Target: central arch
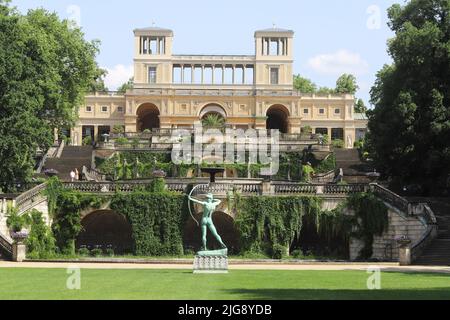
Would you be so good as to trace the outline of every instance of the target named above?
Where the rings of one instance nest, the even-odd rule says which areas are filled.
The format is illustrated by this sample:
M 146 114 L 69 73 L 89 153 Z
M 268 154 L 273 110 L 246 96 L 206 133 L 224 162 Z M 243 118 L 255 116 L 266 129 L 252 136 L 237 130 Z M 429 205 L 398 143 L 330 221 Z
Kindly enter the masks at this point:
M 97 210 L 84 217 L 81 222 L 83 229 L 76 241 L 77 248 L 84 246 L 92 249 L 100 245 L 104 251 L 108 246 L 113 248 L 115 253 L 123 254 L 124 253 L 131 253 L 133 248 L 132 232 L 132 228 L 126 217 L 123 215 L 110 210 Z
M 221 105 L 213 103 L 207 105 L 202 108 L 199 114 L 200 120 L 202 120 L 209 115 L 213 114 L 221 116 L 224 120 L 225 119 L 227 118 L 227 114 L 225 110 Z
M 267 122 L 266 127 L 269 131 L 273 129 L 278 130 L 282 133 L 288 133 L 289 129 L 289 111 L 285 106 L 281 105 L 272 105 L 268 110 L 266 116 L 267 114 Z
M 234 220 L 231 216 L 221 211 L 213 212 L 213 221 L 216 228 L 223 241 L 227 246 L 230 253 L 235 254 L 239 253 L 240 247 L 239 234 L 235 225 Z M 196 251 L 200 249 L 202 245 L 201 236 L 201 229 L 191 218 L 185 223 L 183 239 L 184 247 Z M 220 245 L 214 237 L 211 234 L 208 229 L 207 244 L 209 250 L 221 249 Z M 202 213 L 197 213 L 195 217 L 200 223 L 202 218 Z
M 159 115 L 160 117 L 160 112 L 157 106 L 151 103 L 146 103 L 138 107 L 137 113 L 137 132 L 142 132 L 146 130 L 160 129 L 160 122 Z

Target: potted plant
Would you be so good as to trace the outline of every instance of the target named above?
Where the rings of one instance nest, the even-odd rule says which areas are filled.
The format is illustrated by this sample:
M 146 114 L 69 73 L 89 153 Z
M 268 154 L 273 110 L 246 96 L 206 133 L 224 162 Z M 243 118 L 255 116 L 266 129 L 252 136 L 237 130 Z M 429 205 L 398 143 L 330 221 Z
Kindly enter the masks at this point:
M 27 224 L 28 220 L 26 215 L 19 215 L 18 210 L 10 205 L 9 204 L 7 211 L 7 218 L 6 222 L 7 226 L 10 230 L 10 236 L 15 242 L 20 243 L 24 241 L 28 236 L 28 231 L 24 230 Z

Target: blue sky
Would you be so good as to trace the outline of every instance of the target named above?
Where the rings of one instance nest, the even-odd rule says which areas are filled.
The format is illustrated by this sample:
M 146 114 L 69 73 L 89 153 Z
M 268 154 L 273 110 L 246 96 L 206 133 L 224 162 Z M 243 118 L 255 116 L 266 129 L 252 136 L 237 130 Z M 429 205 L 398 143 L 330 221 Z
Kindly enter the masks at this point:
M 98 62 L 100 66 L 109 70 L 107 84 L 111 90 L 131 76 L 133 53 L 133 28 L 151 26 L 154 21 L 156 26 L 174 29 L 174 54 L 254 54 L 254 30 L 269 28 L 275 23 L 277 27 L 295 30 L 294 72 L 310 78 L 319 85 L 334 87 L 337 77 L 344 72 L 354 73 L 358 79 L 360 89 L 357 95 L 368 102 L 370 88 L 374 82 L 376 72 L 386 63 L 390 63 L 390 59 L 386 51 L 386 41 L 394 35 L 387 26 L 386 10 L 394 3 L 400 3 L 404 0 L 278 0 L 274 1 L 264 0 L 253 1 L 247 0 L 157 0 L 95 0 L 13 0 L 13 4 L 24 12 L 32 8 L 43 7 L 51 11 L 56 11 L 62 18 L 74 18 L 79 21 L 87 39 L 99 39 L 102 43 Z

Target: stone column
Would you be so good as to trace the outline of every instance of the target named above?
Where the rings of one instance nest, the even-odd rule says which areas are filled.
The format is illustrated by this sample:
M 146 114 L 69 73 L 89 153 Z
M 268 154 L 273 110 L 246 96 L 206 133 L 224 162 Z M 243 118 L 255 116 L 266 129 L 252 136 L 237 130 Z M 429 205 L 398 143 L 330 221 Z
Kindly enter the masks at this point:
M 194 73 L 195 69 L 195 66 L 193 65 L 191 65 L 191 84 L 194 84 L 195 82 L 195 71 Z
M 201 67 L 201 84 L 204 84 L 204 71 L 205 67 L 203 64 Z
M 225 74 L 226 66 L 222 65 L 222 84 L 225 84 Z
M 181 83 L 184 84 L 184 65 L 181 65 Z
M 233 71 L 232 72 L 232 83 L 234 86 L 235 82 L 235 70 L 236 66 L 234 64 L 232 67 Z
M 247 66 L 243 65 L 243 69 L 241 70 L 243 70 L 242 83 L 243 84 L 247 83 L 246 82 L 246 67 Z
M 215 84 L 215 65 L 212 65 L 212 84 Z

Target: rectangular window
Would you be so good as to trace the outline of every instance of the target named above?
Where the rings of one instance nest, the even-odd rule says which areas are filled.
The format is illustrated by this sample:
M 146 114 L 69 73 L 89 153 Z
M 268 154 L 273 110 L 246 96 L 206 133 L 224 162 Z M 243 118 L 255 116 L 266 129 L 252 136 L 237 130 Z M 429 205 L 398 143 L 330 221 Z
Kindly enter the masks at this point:
M 324 115 L 325 113 L 325 109 L 321 108 L 320 110 L 319 108 L 319 113 L 320 115 Z
M 86 112 L 92 112 L 92 106 L 86 106 Z
M 316 134 L 327 135 L 328 135 L 328 129 L 326 128 L 316 128 L 315 131 Z
M 341 110 L 337 108 L 336 110 L 335 108 L 335 114 L 337 114 L 337 115 L 341 113 Z
M 344 130 L 341 128 L 333 128 L 332 131 L 331 136 L 332 140 L 344 140 Z
M 279 68 L 270 68 L 270 83 L 273 85 L 278 85 L 279 83 Z
M 118 106 L 117 109 L 117 110 L 119 113 L 123 113 L 124 111 L 123 107 L 122 106 Z
M 155 84 L 156 83 L 157 73 L 156 67 L 149 67 L 149 81 L 147 81 L 151 84 Z
M 305 114 L 309 114 L 309 109 L 304 109 L 303 113 Z
M 108 113 L 108 106 L 102 106 L 101 109 L 101 111 L 106 113 L 107 111 Z

